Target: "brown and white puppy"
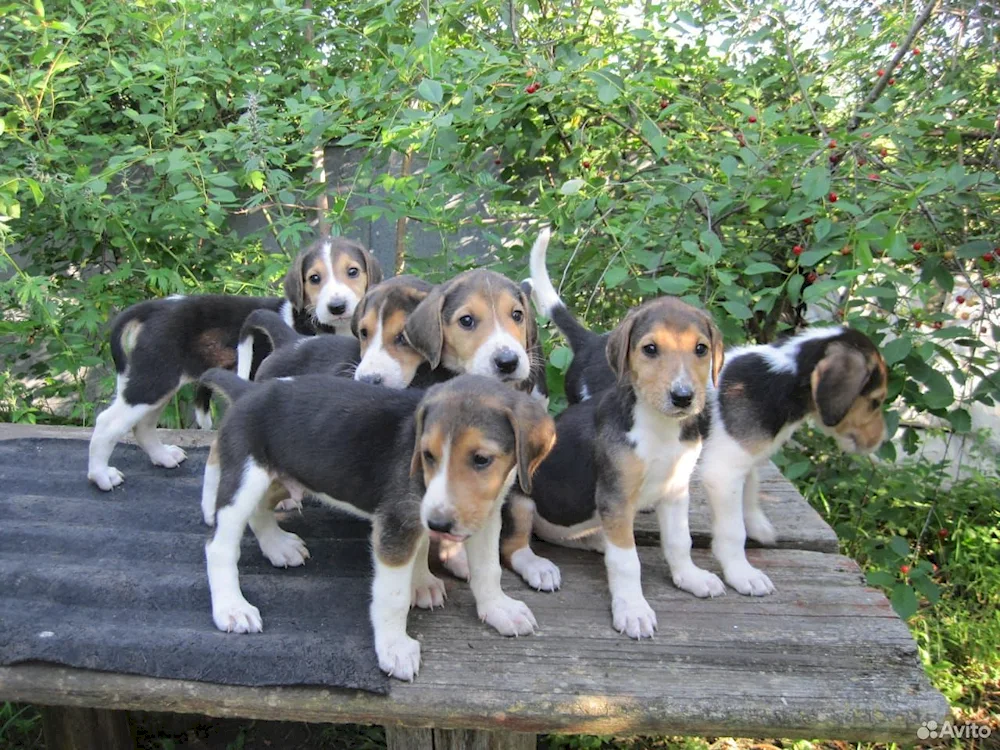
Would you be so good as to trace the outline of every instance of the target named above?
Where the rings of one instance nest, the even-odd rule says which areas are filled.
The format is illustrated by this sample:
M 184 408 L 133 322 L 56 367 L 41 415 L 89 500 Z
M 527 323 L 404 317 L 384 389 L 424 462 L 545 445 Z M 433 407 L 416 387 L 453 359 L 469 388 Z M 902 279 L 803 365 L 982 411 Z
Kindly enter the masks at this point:
M 405 336 L 413 348 L 425 358 L 433 369 L 441 367 L 454 373 L 466 373 L 493 377 L 542 399 L 547 399 L 543 362 L 539 348 L 536 325 L 529 299 L 517 284 L 498 273 L 483 268 L 465 272 L 438 286 L 414 311 L 405 324 Z
M 297 256 L 285 279 L 286 298 L 258 298 L 229 295 L 176 296 L 139 303 L 120 313 L 111 324 L 111 350 L 117 374 L 116 399 L 97 418 L 90 444 L 88 479 L 107 492 L 124 480 L 122 473 L 108 462 L 116 444 L 130 430 L 155 465 L 173 469 L 187 457 L 181 447 L 163 444 L 155 432 L 160 412 L 181 386 L 194 380 L 211 367 L 233 368 L 237 363 L 237 347 L 250 347 L 243 357 L 247 377 L 268 352 L 266 348 L 253 353 L 251 345 L 240 342 L 239 331 L 246 317 L 257 309 L 275 312 L 300 334 L 315 334 L 317 324 L 332 325 L 338 320 L 331 311 L 341 304 L 332 300 L 346 300 L 344 321 L 349 320 L 357 296 L 382 277 L 377 262 L 358 244 L 346 241 L 325 239 L 318 241 Z M 200 388 L 196 395 L 196 417 L 200 427 L 211 428 L 208 393 Z M 316 308 L 320 303 L 327 305 L 325 312 Z
M 235 400 L 220 430 L 221 481 L 214 535 L 205 550 L 215 626 L 226 632 L 257 632 L 263 629 L 259 611 L 241 595 L 237 568 L 242 534 L 249 523 L 266 557 L 275 565 L 302 565 L 309 553 L 300 537 L 280 529 L 265 499 L 270 485 L 276 479 L 293 491 L 305 491 L 371 521 L 375 571 L 370 612 L 379 664 L 391 676 L 412 681 L 420 664 L 420 644 L 405 632 L 410 605 L 431 606 L 443 600 L 444 586 L 426 567 L 430 533 L 467 543 L 473 591 L 479 616 L 505 636 L 531 634 L 536 624 L 530 609 L 501 591 L 499 558 L 500 506 L 515 480 L 524 492 L 531 492 L 531 474 L 552 447 L 554 426 L 541 403 L 511 389 L 498 389 L 494 379 L 464 375 L 426 391 L 392 390 L 354 381 L 311 375 L 253 385 L 223 370 L 211 370 L 202 381 Z
M 700 470 L 713 514 L 713 551 L 722 567 L 726 582 L 742 594 L 760 596 L 775 591 L 769 577 L 748 563 L 744 548 L 747 535 L 764 544 L 774 544 L 777 535 L 759 505 L 757 467 L 771 458 L 805 419 L 812 417 L 822 431 L 833 436 L 844 451 L 866 453 L 876 450 L 886 437 L 882 407 L 887 396 L 888 372 L 885 361 L 873 343 L 857 330 L 839 326 L 813 329 L 771 345 L 740 347 L 729 352 L 712 405 L 712 426 L 703 453 Z
M 688 523 L 689 481 L 702 447 L 709 390 L 722 365 L 723 350 L 720 333 L 708 314 L 674 298 L 660 298 L 634 308 L 606 339 L 606 356 L 615 384 L 586 401 L 569 406 L 557 419 L 557 445 L 536 473 L 532 494 L 512 492 L 502 548 L 503 560 L 535 588 L 554 589 L 560 584 L 558 567 L 534 554 L 529 546 L 531 532 L 552 543 L 603 550 L 609 581 L 614 628 L 635 638 L 652 637 L 657 617 L 643 597 L 632 523 L 639 510 L 657 510 L 663 549 L 675 585 L 700 597 L 724 594 L 724 586 L 716 575 L 697 567 L 691 559 L 691 540 Z

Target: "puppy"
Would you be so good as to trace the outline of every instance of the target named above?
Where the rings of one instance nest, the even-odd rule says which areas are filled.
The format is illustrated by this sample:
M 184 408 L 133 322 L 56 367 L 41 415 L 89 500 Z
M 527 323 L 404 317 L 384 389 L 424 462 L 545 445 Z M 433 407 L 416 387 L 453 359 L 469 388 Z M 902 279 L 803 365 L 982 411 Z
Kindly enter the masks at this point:
M 249 298 L 221 295 L 179 296 L 139 303 L 120 313 L 111 325 L 111 348 L 117 374 L 116 398 L 97 418 L 90 444 L 88 479 L 105 491 L 122 483 L 124 476 L 108 463 L 116 443 L 132 428 L 139 444 L 155 465 L 174 468 L 187 457 L 181 448 L 161 443 L 154 428 L 166 403 L 181 386 L 196 379 L 210 367 L 234 367 L 237 357 L 236 350 L 240 326 L 253 310 L 266 309 L 279 313 L 288 325 L 305 334 L 315 333 L 314 323 L 333 327 L 340 318 L 333 317 L 333 300 L 345 299 L 345 310 L 355 307 L 345 289 L 363 289 L 381 279 L 380 266 L 358 244 L 346 241 L 321 239 L 297 257 L 285 279 L 286 298 Z M 206 392 L 196 394 L 198 424 L 206 429 L 211 426 Z M 326 303 L 325 312 L 318 307 Z
M 806 418 L 813 418 L 822 431 L 833 436 L 842 449 L 863 454 L 877 449 L 885 439 L 885 426 L 882 408 L 887 395 L 888 373 L 885 361 L 873 343 L 858 331 L 839 326 L 814 329 L 772 345 L 746 346 L 730 351 L 720 375 L 717 395 L 711 406 L 712 424 L 704 449 L 700 469 L 713 516 L 712 547 L 727 583 L 743 595 L 762 596 L 775 591 L 769 577 L 748 563 L 744 548 L 746 535 L 764 544 L 774 544 L 777 536 L 759 504 L 757 467 L 771 458 Z
M 530 493 L 532 472 L 550 451 L 555 437 L 554 424 L 540 403 L 512 389 L 496 389 L 495 380 L 465 375 L 426 391 L 392 390 L 342 379 L 334 383 L 329 376 L 305 376 L 253 385 L 223 370 L 211 370 L 202 381 L 236 399 L 220 429 L 221 480 L 214 536 L 205 548 L 214 622 L 222 631 L 257 632 L 263 628 L 259 612 L 240 592 L 237 567 L 243 530 L 249 523 L 266 557 L 275 565 L 301 565 L 309 554 L 300 538 L 280 529 L 264 498 L 273 479 L 280 481 L 294 493 L 308 492 L 371 520 L 375 570 L 370 612 L 379 664 L 391 676 L 412 681 L 420 665 L 420 643 L 406 634 L 406 619 L 410 606 L 442 605 L 445 587 L 426 567 L 430 534 L 467 543 L 472 587 L 480 617 L 504 635 L 531 634 L 536 623 L 528 607 L 501 591 L 499 557 L 500 508 L 515 479 L 524 493 Z

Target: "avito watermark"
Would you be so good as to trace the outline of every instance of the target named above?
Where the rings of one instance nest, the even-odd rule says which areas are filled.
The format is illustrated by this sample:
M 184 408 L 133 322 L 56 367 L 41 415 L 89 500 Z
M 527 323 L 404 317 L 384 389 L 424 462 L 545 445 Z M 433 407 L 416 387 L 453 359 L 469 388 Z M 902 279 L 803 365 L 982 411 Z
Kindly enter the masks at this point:
M 933 739 L 986 739 L 991 735 L 991 727 L 975 723 L 955 724 L 947 720 L 940 725 L 934 720 L 925 722 L 916 732 L 918 738 L 922 740 Z

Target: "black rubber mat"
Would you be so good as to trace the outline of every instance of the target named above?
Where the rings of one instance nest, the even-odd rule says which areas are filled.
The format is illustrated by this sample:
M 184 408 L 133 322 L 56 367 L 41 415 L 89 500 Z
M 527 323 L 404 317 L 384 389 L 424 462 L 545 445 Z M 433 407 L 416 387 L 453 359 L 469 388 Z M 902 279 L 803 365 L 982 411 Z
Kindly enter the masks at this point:
M 243 595 L 262 611 L 263 634 L 225 634 L 213 625 L 203 549 L 210 532 L 200 518 L 201 482 L 207 448 L 188 449 L 188 458 L 178 469 L 155 468 L 136 446 L 118 445 L 111 462 L 125 474 L 125 484 L 106 494 L 86 481 L 88 443 L 82 440 L 24 439 L 0 442 L 0 665 L 37 661 L 105 671 L 237 685 L 320 685 L 388 693 L 388 680 L 378 668 L 368 616 L 371 567 L 367 524 L 315 504 L 281 522 L 283 527 L 303 537 L 312 557 L 302 568 L 276 569 L 264 558 L 249 531 L 243 541 L 240 567 Z

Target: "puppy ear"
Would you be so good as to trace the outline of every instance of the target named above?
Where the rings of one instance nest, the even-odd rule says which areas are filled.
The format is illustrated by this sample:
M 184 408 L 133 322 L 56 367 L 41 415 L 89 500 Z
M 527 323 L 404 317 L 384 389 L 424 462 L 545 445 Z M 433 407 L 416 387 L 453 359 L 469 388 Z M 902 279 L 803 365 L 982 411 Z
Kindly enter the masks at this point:
M 628 363 L 630 352 L 630 339 L 635 320 L 635 314 L 630 312 L 609 335 L 606 347 L 606 357 L 619 383 L 623 383 L 627 380 L 629 370 Z
M 411 458 L 410 473 L 410 477 L 422 476 L 421 443 L 422 438 L 423 426 L 427 408 L 427 404 L 422 404 L 417 410 L 415 414 L 415 444 Z
M 706 322 L 709 334 L 712 360 L 712 379 L 713 385 L 717 385 L 719 375 L 724 363 L 724 343 L 722 334 L 711 315 L 705 311 Z
M 825 356 L 817 364 L 811 376 L 811 383 L 813 398 L 824 425 L 830 427 L 837 425 L 844 419 L 871 375 L 867 360 L 863 353 L 840 342 L 833 342 L 827 348 Z
M 517 461 L 517 479 L 522 492 L 529 497 L 532 491 L 532 477 L 534 473 L 553 448 L 556 438 L 556 430 L 554 421 L 539 402 L 533 401 L 524 401 L 512 410 L 508 409 L 507 414 L 515 436 L 515 450 Z
M 382 282 L 383 278 L 383 271 L 380 263 L 369 249 L 363 249 L 362 254 L 364 258 L 367 278 L 367 288 L 370 289 L 374 286 Z
M 532 304 L 530 295 L 531 291 L 530 283 L 522 282 L 518 287 L 520 300 L 524 310 L 526 329 L 526 336 L 525 349 L 532 361 L 536 355 L 540 356 L 541 352 L 539 347 L 537 322 L 534 308 Z M 525 289 L 525 283 L 527 283 L 527 292 Z
M 404 334 L 411 347 L 425 358 L 432 369 L 438 368 L 441 360 L 443 345 L 443 328 L 442 313 L 445 297 L 444 284 L 432 290 L 423 301 L 419 303 L 407 319 L 404 330 Z
M 304 264 L 309 254 L 309 250 L 304 250 L 297 255 L 288 270 L 284 279 L 284 290 L 285 296 L 291 303 L 296 311 L 302 311 L 305 307 L 305 303 L 303 269 Z
M 359 329 L 360 322 L 364 316 L 368 304 L 370 293 L 365 293 L 355 308 L 354 312 L 351 319 L 350 328 L 352 335 L 356 338 L 360 339 L 358 331 Z

